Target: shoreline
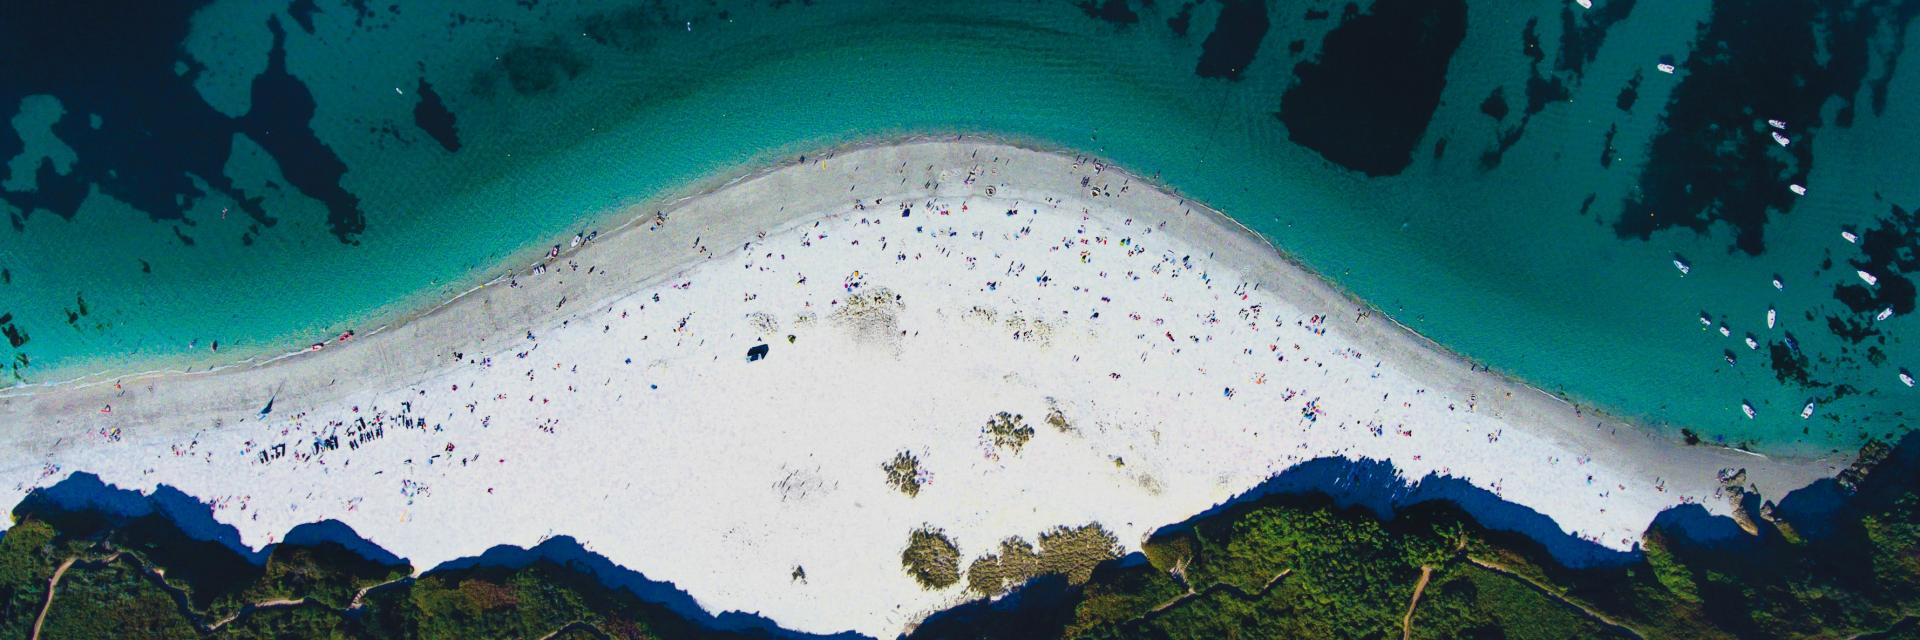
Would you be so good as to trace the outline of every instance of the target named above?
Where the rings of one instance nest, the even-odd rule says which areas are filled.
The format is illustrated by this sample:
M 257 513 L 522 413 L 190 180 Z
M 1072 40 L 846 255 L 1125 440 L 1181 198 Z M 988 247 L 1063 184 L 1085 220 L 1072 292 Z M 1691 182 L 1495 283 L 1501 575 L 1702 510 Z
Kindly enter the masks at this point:
M 830 157 L 863 150 L 904 145 L 958 143 L 1000 146 L 1064 157 L 1083 158 L 1175 198 L 1268 247 L 1292 269 L 1313 278 L 1340 297 L 1397 326 L 1400 331 L 1425 343 L 1427 347 L 1469 365 L 1471 369 L 1554 399 L 1589 416 L 1625 423 L 1677 446 L 1720 449 L 1770 460 L 1832 461 L 1836 455 L 1851 460 L 1852 450 L 1844 447 L 1815 448 L 1800 444 L 1764 444 L 1754 451 L 1730 444 L 1686 444 L 1679 433 L 1685 426 L 1632 415 L 1558 391 L 1543 389 L 1502 369 L 1495 368 L 1415 330 L 1300 259 L 1272 239 L 1155 177 L 1137 175 L 1095 154 L 1039 140 L 988 133 L 946 132 L 898 134 L 864 137 L 822 147 L 803 142 L 754 154 L 673 190 L 580 216 L 581 233 L 601 233 L 597 226 L 613 225 L 602 234 L 604 240 L 633 230 L 655 211 L 671 213 L 691 201 L 802 163 L 807 156 Z M 377 324 L 373 331 L 354 332 L 361 339 L 424 321 L 474 295 L 526 274 L 548 261 L 542 248 L 550 239 L 531 240 L 490 267 L 473 269 L 459 281 L 470 284 L 451 296 L 413 300 L 444 288 L 439 288 L 404 297 L 370 312 L 360 325 Z M 263 346 L 260 351 L 235 361 L 190 360 L 187 367 L 107 369 L 54 380 L 0 387 L 0 402 L 70 389 L 256 370 L 317 353 L 303 347 L 284 351 Z M 563 239 L 557 260 L 566 260 L 587 246 L 566 247 Z M 336 338 L 322 335 L 319 343 L 335 350 L 343 347 Z M 155 357 L 151 361 L 164 362 L 172 357 Z M 64 369 L 87 368 L 75 364 Z
M 1389 460 L 1405 479 L 1457 478 L 1551 519 L 1563 531 L 1615 550 L 1633 549 L 1656 513 L 1686 502 L 1730 514 L 1718 473 L 1743 468 L 1748 485 L 1770 499 L 1829 476 L 1851 459 L 1766 457 L 1728 449 L 1686 446 L 1652 429 L 1594 413 L 1461 358 L 1355 297 L 1234 219 L 1096 159 L 960 136 L 864 142 L 702 182 L 697 194 L 663 197 L 664 224 L 649 224 L 655 204 L 624 207 L 617 226 L 525 274 L 473 290 L 353 343 L 268 365 L 0 396 L 0 417 L 29 427 L 0 433 L 1 500 L 88 470 L 114 485 L 147 492 L 164 483 L 207 502 L 256 549 L 301 523 L 334 518 L 418 565 L 566 534 L 621 565 L 679 584 L 711 610 L 757 610 L 806 630 L 893 630 L 966 595 L 923 591 L 899 570 L 896 546 L 910 528 L 929 521 L 952 533 L 972 557 L 1004 537 L 1094 521 L 1110 527 L 1124 546 L 1309 459 Z M 1042 427 L 1025 453 L 984 439 L 976 421 L 1001 410 L 1041 417 L 1053 409 L 1079 428 Z M 900 450 L 916 452 L 941 480 L 914 498 L 897 494 L 875 469 Z M 803 561 L 814 584 L 870 585 L 860 596 L 823 601 L 786 576 Z M 851 312 L 854 296 L 883 290 L 907 301 L 885 313 Z M 776 349 L 765 363 L 739 357 L 756 342 Z M 633 529 L 632 521 L 674 521 L 674 527 Z

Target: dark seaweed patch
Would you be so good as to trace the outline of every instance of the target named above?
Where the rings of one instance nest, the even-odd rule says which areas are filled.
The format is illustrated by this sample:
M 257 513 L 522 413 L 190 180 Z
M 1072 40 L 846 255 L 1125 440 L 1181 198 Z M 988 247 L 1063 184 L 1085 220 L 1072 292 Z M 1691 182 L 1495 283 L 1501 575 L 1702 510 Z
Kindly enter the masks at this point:
M 1077 4 L 1088 17 L 1098 19 L 1116 25 L 1130 25 L 1136 23 L 1139 18 L 1138 14 L 1129 6 L 1127 0 L 1107 0 L 1097 3 L 1092 0 L 1086 0 Z
M 1834 298 L 1856 313 L 1875 314 L 1884 309 L 1892 309 L 1897 316 L 1912 313 L 1916 305 L 1916 286 L 1908 274 L 1920 273 L 1920 210 L 1907 211 L 1893 205 L 1888 215 L 1878 220 L 1878 225 L 1860 232 L 1861 257 L 1848 261 L 1854 268 L 1874 275 L 1879 283 L 1870 288 L 1854 281 L 1836 287 Z
M 1810 377 L 1808 359 L 1804 355 L 1781 342 L 1773 342 L 1768 344 L 1769 365 L 1780 383 L 1792 383 L 1804 389 L 1809 389 L 1830 386 L 1826 383 L 1815 381 Z
M 1590 193 L 1582 202 L 1578 213 L 1583 217 L 1589 213 L 1591 207 L 1597 199 L 1597 193 Z
M 1508 114 L 1510 109 L 1504 97 L 1504 87 L 1496 87 L 1480 105 L 1481 112 L 1497 121 L 1503 120 Z
M 147 261 L 143 259 L 137 259 L 140 265 L 142 274 L 152 274 L 152 269 L 151 264 Z
M 1561 11 L 1562 27 L 1560 46 L 1555 66 L 1557 70 L 1569 72 L 1576 77 L 1583 73 L 1584 67 L 1595 59 L 1609 28 L 1629 16 L 1635 5 L 1635 0 L 1611 0 L 1594 9 L 1579 10 L 1577 18 L 1571 3 L 1564 3 Z
M 353 242 L 353 237 L 364 231 L 365 221 L 357 197 L 340 186 L 348 166 L 314 134 L 310 126 L 316 105 L 309 89 L 287 71 L 285 59 L 285 33 L 277 18 L 269 18 L 268 27 L 273 36 L 268 68 L 253 80 L 253 108 L 238 124 L 243 130 L 280 163 L 283 177 L 302 193 L 319 201 L 328 209 L 328 228 L 341 242 Z
M 288 14 L 304 32 L 310 34 L 314 33 L 314 27 L 312 15 L 320 11 L 315 0 L 292 0 L 287 9 Z
M 1599 161 L 1602 168 L 1610 168 L 1616 154 L 1616 152 L 1613 142 L 1617 133 L 1617 125 L 1610 125 L 1610 126 L 1604 137 L 1603 148 Z
M 1351 14 L 1324 38 L 1317 60 L 1296 64 L 1295 80 L 1283 95 L 1278 118 L 1286 125 L 1291 140 L 1340 165 L 1371 176 L 1396 175 L 1411 163 L 1411 151 L 1425 132 L 1439 101 L 1451 55 L 1465 37 L 1467 8 L 1464 0 L 1379 0 L 1367 14 Z
M 598 44 L 611 46 L 627 51 L 638 51 L 652 44 L 660 27 L 673 23 L 672 18 L 665 7 L 656 3 L 652 5 L 638 5 L 616 10 L 598 13 L 587 17 L 581 22 L 584 35 Z
M 1304 20 L 1309 21 L 1314 21 L 1327 19 L 1330 15 L 1328 11 L 1316 9 L 1308 9 L 1304 15 Z
M 1496 134 L 1496 146 L 1482 155 L 1482 167 L 1489 170 L 1498 166 L 1507 151 L 1521 140 L 1532 117 L 1550 104 L 1569 100 L 1573 89 L 1581 84 L 1585 66 L 1593 60 L 1609 28 L 1630 14 L 1635 5 L 1634 0 L 1613 0 L 1596 9 L 1580 11 L 1577 16 L 1570 3 L 1561 9 L 1561 33 L 1556 57 L 1551 69 L 1542 69 L 1546 56 L 1539 33 L 1538 18 L 1528 20 L 1521 32 L 1522 52 L 1530 61 L 1528 77 L 1525 84 L 1526 103 L 1521 117 L 1515 125 Z
M 1617 107 L 1624 112 L 1631 113 L 1631 109 L 1637 101 L 1639 87 L 1643 80 L 1643 71 L 1637 70 L 1620 92 L 1616 100 Z
M 0 334 L 4 334 L 11 348 L 16 350 L 31 341 L 26 331 L 18 326 L 13 320 L 11 313 L 0 313 Z
M 1223 78 L 1237 80 L 1253 60 L 1270 25 L 1264 0 L 1228 0 L 1219 16 L 1214 29 L 1202 44 L 1202 54 L 1195 73 L 1204 78 Z
M 587 64 L 585 59 L 556 38 L 544 44 L 518 44 L 501 55 L 500 60 L 509 84 L 515 92 L 524 95 L 534 95 L 549 92 L 564 80 L 570 80 L 584 72 Z
M 1796 202 L 1784 184 L 1803 181 L 1812 168 L 1812 143 L 1822 125 L 1822 108 L 1834 104 L 1836 126 L 1850 126 L 1856 98 L 1871 61 L 1870 39 L 1885 24 L 1904 25 L 1920 13 L 1920 2 L 1909 0 L 1874 0 L 1856 8 L 1851 0 L 1763 0 L 1732 10 L 1717 10 L 1699 30 L 1682 79 L 1667 101 L 1664 120 L 1651 145 L 1637 190 L 1625 200 L 1615 231 L 1622 237 L 1648 238 L 1656 230 L 1682 226 L 1703 233 L 1716 221 L 1735 229 L 1733 249 L 1757 256 L 1765 250 L 1763 230 L 1772 212 L 1789 212 Z M 1784 150 L 1767 139 L 1765 119 L 1788 121 L 1796 141 Z
M 1193 12 L 1196 2 L 1186 2 L 1176 14 L 1167 19 L 1167 25 L 1174 35 L 1178 37 L 1184 37 L 1188 34 L 1192 19 Z
M 441 97 L 423 77 L 418 83 L 416 94 L 419 98 L 414 111 L 415 124 L 425 131 L 450 152 L 457 152 L 461 147 L 456 126 L 455 116 L 445 105 Z
M 1857 344 L 1868 338 L 1879 334 L 1880 332 L 1867 323 L 1854 318 L 1843 318 L 1836 316 L 1826 316 L 1827 324 L 1830 331 L 1835 335 L 1853 344 Z
M 62 310 L 66 316 L 68 324 L 77 326 L 78 319 L 90 315 L 89 308 L 82 294 L 76 294 L 76 308 Z
M 53 124 L 53 134 L 75 152 L 76 159 L 64 177 L 43 162 L 36 172 L 36 189 L 0 192 L 16 229 L 24 229 L 24 218 L 39 209 L 72 219 L 88 191 L 95 188 L 158 221 L 182 221 L 209 190 L 230 197 L 252 219 L 272 225 L 259 200 L 240 191 L 224 173 L 234 134 L 243 133 L 260 143 L 302 191 L 328 205 L 330 227 L 344 242 L 360 231 L 357 200 L 338 186 L 339 173 L 308 170 L 339 161 L 310 131 L 311 97 L 303 83 L 285 72 L 282 34 L 275 35 L 274 66 L 254 82 L 250 113 L 234 119 L 207 105 L 193 85 L 202 67 L 180 51 L 193 14 L 204 2 L 110 3 L 94 0 L 70 2 L 0 3 L 0 93 L 0 121 L 11 119 L 24 95 L 46 94 L 58 100 L 66 113 Z M 14 157 L 23 145 L 11 127 L 0 127 L 0 156 Z M 295 107 L 304 99 L 306 117 Z
M 1290 42 L 1288 46 L 1289 53 L 1295 55 L 1303 53 L 1305 48 L 1305 41 L 1297 39 Z

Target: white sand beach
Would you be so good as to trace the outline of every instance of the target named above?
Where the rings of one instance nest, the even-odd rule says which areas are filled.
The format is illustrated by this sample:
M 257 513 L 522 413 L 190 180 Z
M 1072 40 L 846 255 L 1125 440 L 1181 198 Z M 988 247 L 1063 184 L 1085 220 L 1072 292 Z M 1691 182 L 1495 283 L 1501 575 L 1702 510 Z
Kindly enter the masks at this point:
M 567 534 L 615 562 L 686 589 L 707 609 L 757 612 L 793 629 L 893 636 L 930 613 L 967 599 L 961 587 L 924 591 L 899 566 L 909 532 L 925 523 L 945 529 L 969 561 L 1010 535 L 1033 536 L 1055 526 L 1101 522 L 1131 551 L 1152 529 L 1190 517 L 1301 461 L 1327 456 L 1390 461 L 1412 480 L 1431 474 L 1461 478 L 1552 517 L 1564 529 L 1616 549 L 1630 549 L 1658 511 L 1689 501 L 1727 514 L 1718 475 L 1737 468 L 1769 499 L 1831 474 L 1851 460 L 1787 459 L 1695 446 L 1590 412 L 1470 365 L 1335 289 L 1226 217 L 1096 161 L 980 140 L 899 141 L 854 147 L 764 170 L 699 195 L 624 213 L 634 221 L 552 259 L 389 330 L 262 366 L 0 393 L 0 504 L 81 471 L 142 491 L 163 483 L 205 500 L 252 545 L 266 545 L 297 524 L 335 518 L 423 569 L 500 544 L 528 545 Z M 981 427 L 1000 411 L 1022 414 L 1037 432 L 1022 451 L 993 447 Z M 881 466 L 902 450 L 916 454 L 930 482 L 913 498 L 888 486 Z M 1056 409 L 1071 425 L 1060 431 L 1042 419 Z M 749 362 L 748 349 L 765 344 L 766 358 Z

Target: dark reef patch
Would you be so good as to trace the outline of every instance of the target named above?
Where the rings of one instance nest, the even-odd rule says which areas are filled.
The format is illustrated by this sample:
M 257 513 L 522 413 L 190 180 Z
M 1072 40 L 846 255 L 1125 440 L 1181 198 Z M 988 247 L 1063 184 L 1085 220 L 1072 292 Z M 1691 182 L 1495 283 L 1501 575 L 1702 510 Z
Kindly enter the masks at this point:
M 0 333 L 6 337 L 10 347 L 16 350 L 31 341 L 29 335 L 15 323 L 11 313 L 0 313 Z
M 656 4 L 650 5 L 638 5 L 594 14 L 582 19 L 582 30 L 587 37 L 598 44 L 614 47 L 629 52 L 639 51 L 654 43 L 660 27 L 674 22 L 664 5 Z
M 1643 80 L 1643 71 L 1637 70 L 1620 92 L 1616 100 L 1616 106 L 1623 112 L 1630 113 L 1638 98 L 1638 90 Z
M 1503 120 L 1510 113 L 1510 108 L 1505 99 L 1503 87 L 1496 87 L 1480 105 L 1481 112 L 1497 121 Z
M 314 27 L 312 16 L 320 11 L 316 0 L 292 0 L 287 8 L 287 13 L 303 31 L 309 34 L 314 34 Z
M 1790 383 L 1802 389 L 1809 390 L 1835 387 L 1832 383 L 1814 379 L 1811 373 L 1809 358 L 1797 347 L 1799 343 L 1791 331 L 1784 332 L 1784 341 L 1768 342 L 1766 362 L 1779 383 L 1786 384 Z
M 1171 32 L 1178 37 L 1185 37 L 1189 31 L 1196 2 L 1189 1 L 1183 4 L 1180 10 L 1166 21 Z
M 1613 143 L 1618 132 L 1617 125 L 1610 125 L 1610 126 L 1604 137 L 1603 148 L 1599 161 L 1601 168 L 1610 168 L 1616 154 L 1616 150 Z
M 1372 176 L 1394 175 L 1405 169 L 1439 102 L 1451 56 L 1465 37 L 1467 10 L 1464 0 L 1379 0 L 1367 14 L 1350 14 L 1324 38 L 1318 59 L 1296 64 L 1294 81 L 1284 94 L 1277 117 L 1286 125 L 1291 140 L 1344 167 Z
M 587 60 L 555 37 L 543 44 L 519 43 L 502 54 L 499 59 L 509 85 L 517 94 L 534 95 L 550 92 L 562 82 L 578 77 L 587 67 Z M 482 71 L 476 77 L 476 94 L 490 95 L 494 76 L 492 72 Z
M 1496 146 L 1482 155 L 1482 167 L 1489 170 L 1499 166 L 1506 152 L 1521 140 L 1532 118 L 1549 104 L 1570 100 L 1573 89 L 1582 83 L 1585 68 L 1596 56 L 1609 28 L 1627 17 L 1635 6 L 1634 0 L 1614 0 L 1594 9 L 1575 12 L 1570 3 L 1561 8 L 1561 30 L 1557 52 L 1551 69 L 1542 69 L 1546 59 L 1537 18 L 1528 20 L 1521 33 L 1523 53 L 1530 61 L 1529 74 L 1524 86 L 1526 101 L 1521 118 L 1513 126 L 1496 134 Z
M 1836 287 L 1834 298 L 1856 313 L 1875 314 L 1890 308 L 1897 316 L 1913 313 L 1916 307 L 1916 286 L 1910 275 L 1920 272 L 1920 210 L 1908 211 L 1893 205 L 1887 216 L 1879 219 L 1879 225 L 1859 232 L 1861 257 L 1847 261 L 1856 269 L 1874 275 L 1878 282 L 1872 288 L 1853 278 Z
M 1737 10 L 1715 11 L 1698 31 L 1692 54 L 1682 63 L 1685 71 L 1666 104 L 1664 122 L 1652 141 L 1638 189 L 1625 200 L 1615 231 L 1622 237 L 1649 238 L 1654 231 L 1681 226 L 1704 234 L 1714 222 L 1729 224 L 1735 231 L 1732 249 L 1756 256 L 1764 252 L 1764 228 L 1772 212 L 1790 212 L 1797 198 L 1786 189 L 1787 183 L 1804 183 L 1813 166 L 1812 143 L 1823 123 L 1822 108 L 1836 108 L 1833 125 L 1850 126 L 1863 79 L 1874 63 L 1870 54 L 1887 55 L 1869 41 L 1886 25 L 1904 25 L 1920 14 L 1920 0 L 1872 0 L 1857 8 L 1851 0 L 1763 0 Z M 1769 140 L 1766 119 L 1785 120 L 1794 143 L 1784 149 Z M 1898 40 L 1904 38 L 1904 28 L 1891 29 Z
M 1879 334 L 1880 332 L 1867 323 L 1855 318 L 1842 318 L 1838 316 L 1826 316 L 1828 327 L 1833 334 L 1842 338 L 1850 343 L 1857 344 L 1868 338 Z
M 1603 43 L 1607 30 L 1630 15 L 1635 6 L 1635 0 L 1611 0 L 1594 9 L 1578 11 L 1578 18 L 1571 2 L 1563 4 L 1561 12 L 1562 28 L 1559 53 L 1556 59 L 1556 70 L 1568 72 L 1577 77 L 1583 73 L 1585 66 L 1594 60 Z
M 1213 30 L 1202 44 L 1202 54 L 1195 73 L 1204 78 L 1224 78 L 1237 81 L 1253 60 L 1270 25 L 1264 0 L 1227 0 Z
M 1093 0 L 1084 0 L 1077 5 L 1088 17 L 1098 19 L 1114 25 L 1130 25 L 1138 22 L 1140 16 L 1129 5 L 1127 0 L 1106 0 L 1097 3 Z
M 286 70 L 285 33 L 277 18 L 269 18 L 267 25 L 274 38 L 267 70 L 255 78 L 252 86 L 253 108 L 238 123 L 245 133 L 279 161 L 284 178 L 302 193 L 321 202 L 328 209 L 328 228 L 340 241 L 350 243 L 366 226 L 357 197 L 340 186 L 348 167 L 309 128 L 317 106 L 308 88 Z M 271 224 L 264 214 L 259 220 Z
M 445 105 L 441 97 L 423 77 L 418 83 L 416 90 L 418 101 L 414 110 L 415 124 L 425 131 L 449 152 L 458 152 L 461 146 L 458 135 L 455 116 Z

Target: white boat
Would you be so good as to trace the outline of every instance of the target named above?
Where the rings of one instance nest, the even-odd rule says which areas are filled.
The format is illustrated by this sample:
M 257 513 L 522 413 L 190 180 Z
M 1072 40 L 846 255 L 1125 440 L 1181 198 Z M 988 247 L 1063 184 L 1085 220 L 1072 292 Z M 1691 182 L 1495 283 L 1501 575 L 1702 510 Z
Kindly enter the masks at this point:
M 1797 184 L 1790 184 L 1789 187 L 1790 191 L 1796 195 L 1803 196 L 1807 194 L 1807 190 L 1804 186 Z
M 1689 263 L 1677 257 L 1673 261 L 1674 266 L 1681 272 L 1683 276 L 1690 274 L 1691 267 Z
M 1776 129 L 1784 130 L 1786 127 L 1786 122 L 1776 119 L 1769 119 L 1767 122 L 1770 126 Z
M 1756 413 L 1750 402 L 1743 401 L 1741 404 L 1742 412 L 1750 419 L 1755 419 Z
M 1672 74 L 1676 71 L 1676 67 L 1674 65 L 1665 63 L 1656 64 L 1656 68 L 1663 73 Z
M 1772 280 L 1772 285 L 1778 290 L 1784 290 L 1784 284 L 1781 278 L 1777 274 Z
M 1730 366 L 1736 365 L 1737 361 L 1735 356 L 1730 350 L 1724 354 L 1724 358 L 1727 364 Z
M 1906 369 L 1900 369 L 1898 376 L 1900 381 L 1908 387 L 1914 387 L 1915 383 L 1911 374 Z
M 1876 321 L 1883 321 L 1889 319 L 1894 313 L 1890 307 L 1884 309 L 1875 316 Z
M 1844 231 L 1840 232 L 1843 239 L 1850 243 L 1857 243 L 1858 239 L 1856 235 L 1849 231 Z
M 1803 420 L 1811 417 L 1815 409 L 1815 403 L 1811 400 L 1804 406 L 1800 415 Z
M 1704 312 L 1700 314 L 1699 319 L 1703 326 L 1707 327 L 1711 327 L 1713 325 L 1710 315 Z
M 1719 325 L 1719 331 L 1723 336 L 1730 337 L 1730 329 L 1724 322 Z
M 1769 131 L 1770 135 L 1775 142 L 1784 147 L 1790 145 L 1790 139 L 1776 131 Z
M 1755 338 L 1750 334 L 1748 334 L 1743 342 L 1752 350 L 1757 350 L 1758 344 Z
M 1877 285 L 1877 277 L 1863 270 L 1857 270 L 1857 275 L 1870 286 Z
M 1775 328 L 1777 313 L 1771 305 L 1767 311 L 1767 325 L 1769 329 Z
M 1592 4 L 1591 0 L 1576 0 L 1576 3 L 1584 9 L 1592 9 Z

